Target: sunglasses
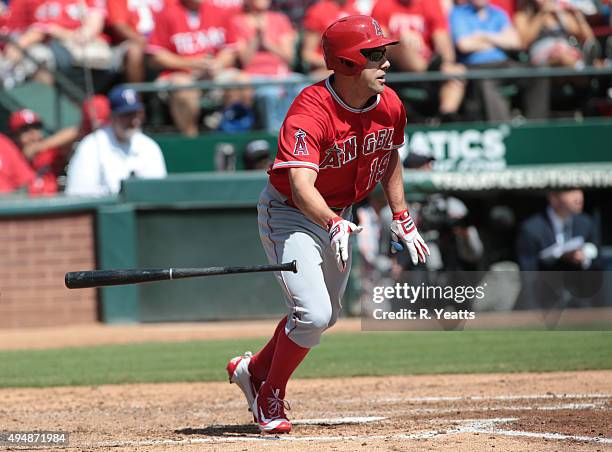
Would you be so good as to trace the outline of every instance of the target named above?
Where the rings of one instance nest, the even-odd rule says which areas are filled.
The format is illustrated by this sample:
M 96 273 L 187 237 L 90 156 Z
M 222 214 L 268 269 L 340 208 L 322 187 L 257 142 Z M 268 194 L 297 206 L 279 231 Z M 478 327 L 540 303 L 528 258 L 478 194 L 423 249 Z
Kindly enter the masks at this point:
M 379 62 L 385 57 L 386 53 L 386 48 L 381 48 L 383 49 L 362 49 L 361 51 L 362 55 L 370 61 L 373 62 Z

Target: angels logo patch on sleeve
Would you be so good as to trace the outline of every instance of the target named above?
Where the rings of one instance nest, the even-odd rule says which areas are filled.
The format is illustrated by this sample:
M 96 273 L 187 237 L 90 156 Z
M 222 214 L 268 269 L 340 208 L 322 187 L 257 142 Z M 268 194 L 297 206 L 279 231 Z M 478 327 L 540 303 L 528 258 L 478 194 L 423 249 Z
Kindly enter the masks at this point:
M 298 129 L 294 136 L 296 140 L 294 146 L 293 155 L 302 155 L 306 156 L 309 155 L 305 139 L 306 133 L 302 129 Z

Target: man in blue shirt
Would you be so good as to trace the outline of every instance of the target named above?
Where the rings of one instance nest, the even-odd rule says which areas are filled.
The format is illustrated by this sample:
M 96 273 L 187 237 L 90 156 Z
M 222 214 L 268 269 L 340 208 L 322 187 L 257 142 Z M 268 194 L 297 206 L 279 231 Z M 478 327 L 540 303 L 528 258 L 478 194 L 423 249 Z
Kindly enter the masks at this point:
M 458 52 L 458 61 L 472 68 L 501 68 L 524 67 L 524 65 L 511 59 L 506 52 L 520 50 L 521 46 L 520 38 L 505 11 L 498 7 L 489 4 L 489 0 L 470 0 L 465 4 L 454 7 L 449 18 L 451 33 L 453 40 Z M 502 121 L 511 119 L 510 108 L 498 90 L 499 80 L 482 80 L 476 82 L 477 87 L 481 93 L 488 119 L 494 121 Z M 548 79 L 533 79 L 528 81 L 523 92 L 526 116 L 530 118 L 542 118 L 547 116 L 549 99 Z

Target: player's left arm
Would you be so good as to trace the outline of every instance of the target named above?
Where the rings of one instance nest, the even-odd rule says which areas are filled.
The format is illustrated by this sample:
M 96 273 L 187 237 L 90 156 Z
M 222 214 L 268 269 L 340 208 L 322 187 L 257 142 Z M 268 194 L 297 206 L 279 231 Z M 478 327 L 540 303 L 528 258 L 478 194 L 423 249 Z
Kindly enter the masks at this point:
M 405 198 L 403 180 L 403 168 L 400 160 L 398 151 L 392 149 L 387 170 L 382 179 L 381 184 L 392 212 L 398 212 L 409 209 L 408 208 Z
M 420 262 L 425 262 L 427 257 L 430 253 L 428 248 L 418 231 L 409 212 L 405 197 L 403 175 L 403 167 L 397 149 L 403 144 L 404 136 L 404 129 L 406 125 L 406 111 L 400 102 L 400 109 L 395 128 L 393 141 L 394 149 L 389 151 L 391 153 L 387 169 L 381 180 L 381 185 L 393 214 L 393 219 L 390 226 L 393 253 L 407 248 L 413 264 L 416 265 Z
M 392 150 L 387 170 L 381 181 L 381 184 L 390 207 L 393 213 L 393 219 L 390 226 L 392 245 L 391 251 L 394 253 L 407 248 L 413 265 L 417 265 L 420 262 L 424 263 L 430 252 L 422 237 L 421 237 L 409 212 L 405 198 L 403 180 L 403 170 L 397 150 Z

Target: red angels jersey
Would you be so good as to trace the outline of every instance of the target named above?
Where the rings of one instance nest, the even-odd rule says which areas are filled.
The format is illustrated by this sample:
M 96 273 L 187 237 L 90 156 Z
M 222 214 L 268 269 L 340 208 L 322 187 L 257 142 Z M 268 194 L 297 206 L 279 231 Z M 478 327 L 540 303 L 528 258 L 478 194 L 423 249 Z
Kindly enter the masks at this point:
M 277 156 L 269 172 L 270 183 L 291 202 L 291 190 L 287 169 L 300 167 L 312 169 L 318 173 L 315 186 L 331 208 L 338 209 L 344 208 L 365 198 L 382 178 L 387 169 L 391 154 L 403 145 L 406 120 L 406 112 L 396 93 L 388 87 L 369 105 L 362 109 L 355 109 L 345 104 L 334 91 L 329 78 L 303 90 L 290 107 L 279 135 Z
M 198 57 L 206 55 L 215 55 L 229 44 L 235 42 L 229 32 L 226 15 L 220 13 L 216 7 L 208 3 L 203 3 L 200 7 L 199 13 L 193 13 L 177 1 L 167 1 L 162 10 L 155 18 L 155 27 L 150 37 L 148 51 L 154 53 L 163 49 L 184 57 Z
M 405 30 L 414 32 L 420 34 L 424 44 L 422 53 L 423 57 L 429 60 L 431 58 L 433 46 L 432 36 L 435 31 L 443 31 L 448 32 L 449 28 L 447 19 L 442 10 L 439 0 L 412 0 L 408 2 L 401 2 L 398 0 L 379 0 L 373 9 L 372 13 L 372 17 L 377 20 L 380 24 L 387 28 L 390 37 L 394 39 L 399 39 L 401 32 Z

